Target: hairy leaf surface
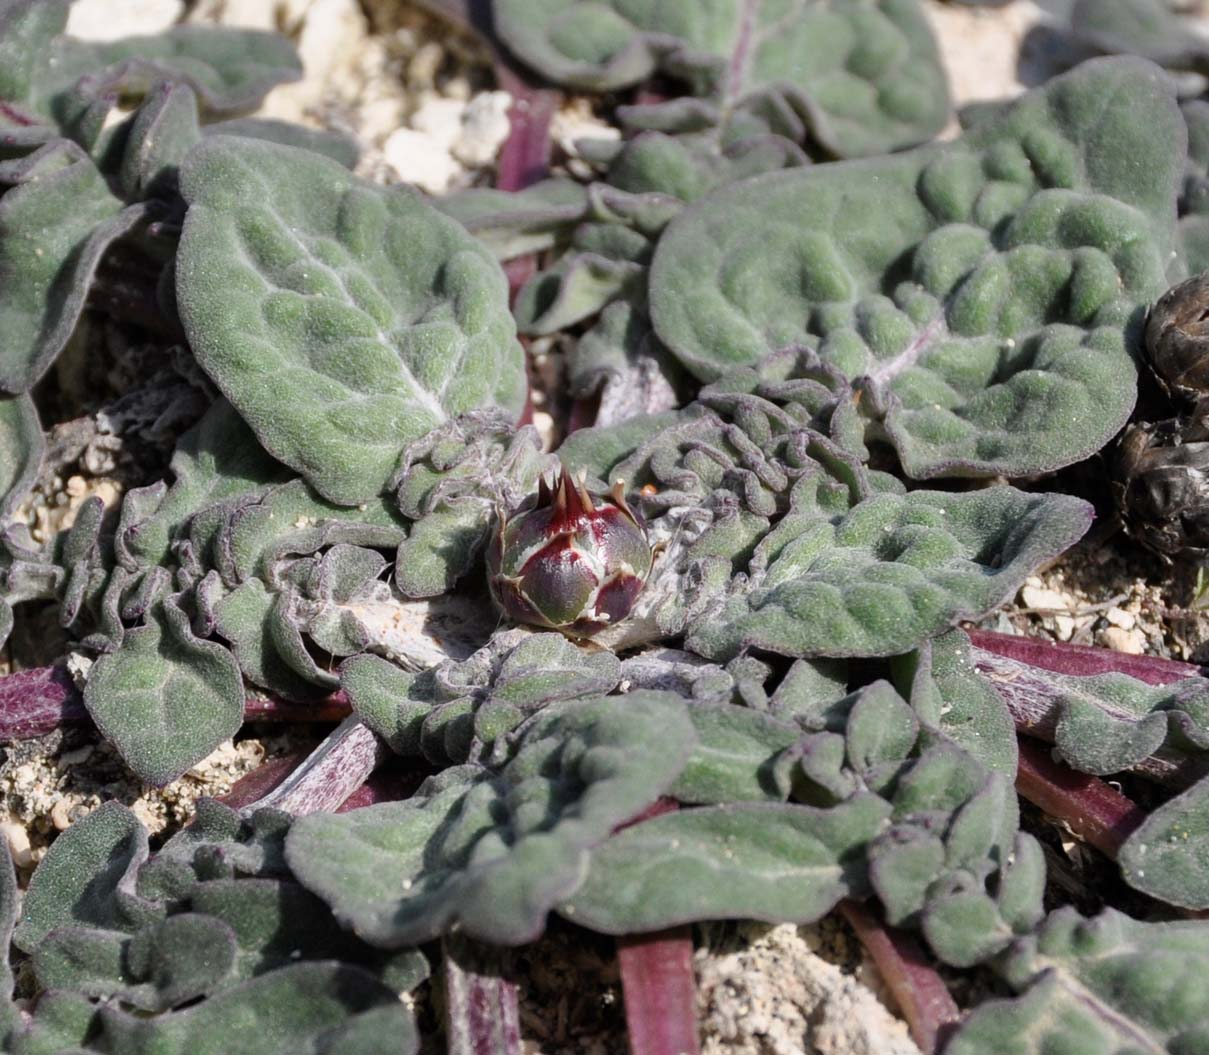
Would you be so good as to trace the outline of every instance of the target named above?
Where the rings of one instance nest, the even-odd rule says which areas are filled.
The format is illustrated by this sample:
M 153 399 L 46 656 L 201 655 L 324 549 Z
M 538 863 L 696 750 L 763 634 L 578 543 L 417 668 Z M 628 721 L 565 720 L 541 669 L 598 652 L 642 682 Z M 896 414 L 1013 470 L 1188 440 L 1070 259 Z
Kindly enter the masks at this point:
M 741 182 L 707 196 L 672 222 L 657 247 L 650 278 L 650 303 L 656 334 L 691 371 L 707 380 L 787 346 L 809 346 L 855 382 L 910 476 L 1031 474 L 1074 462 L 1102 447 L 1126 420 L 1135 398 L 1134 351 L 1143 308 L 1165 289 L 1174 235 L 1175 200 L 1184 161 L 1184 130 L 1168 79 L 1156 68 L 1135 59 L 1092 61 L 1036 90 L 952 144 L 889 158 L 792 170 Z M 1130 159 L 1154 157 L 1157 165 L 1138 167 Z
M 406 446 L 449 418 L 478 408 L 497 407 L 518 415 L 526 393 L 522 356 L 507 307 L 505 277 L 485 249 L 405 188 L 384 189 L 364 183 L 327 158 L 275 144 L 216 135 L 192 151 L 182 171 L 182 192 L 189 205 L 177 263 L 177 294 L 186 331 L 197 358 L 273 455 L 302 473 L 324 496 L 344 506 L 365 502 L 386 487 Z

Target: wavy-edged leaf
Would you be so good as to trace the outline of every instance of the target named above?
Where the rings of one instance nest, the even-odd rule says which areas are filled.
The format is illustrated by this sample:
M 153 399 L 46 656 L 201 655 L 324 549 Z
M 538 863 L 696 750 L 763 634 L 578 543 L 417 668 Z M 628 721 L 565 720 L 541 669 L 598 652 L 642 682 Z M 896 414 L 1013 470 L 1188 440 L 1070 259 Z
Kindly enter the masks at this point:
M 219 643 L 197 639 L 187 617 L 173 598 L 168 598 L 151 613 L 151 622 L 127 633 L 119 650 L 102 656 L 92 669 L 83 700 L 98 728 L 139 776 L 150 783 L 163 785 L 179 776 L 239 730 L 244 710 L 244 689 L 239 667 L 231 653 Z
M 202 129 L 202 135 L 232 135 L 263 140 L 320 154 L 351 170 L 355 167 L 360 157 L 360 146 L 355 138 L 342 132 L 315 128 L 277 119 L 250 118 L 236 118 L 205 125 Z
M 470 189 L 432 200 L 434 207 L 456 220 L 492 250 L 497 259 L 504 260 L 550 248 L 588 211 L 588 193 L 582 185 L 570 179 L 548 179 L 514 192 L 483 188 Z
M 12 938 L 19 949 L 33 953 L 51 931 L 63 926 L 80 925 L 127 933 L 162 916 L 163 910 L 140 896 L 135 891 L 136 876 L 149 854 L 147 831 L 131 810 L 114 800 L 100 806 L 63 833 L 38 868 L 22 903 L 20 922 Z
M 365 184 L 328 159 L 280 145 L 217 135 L 192 150 L 182 172 L 182 192 L 189 204 L 177 262 L 177 295 L 184 324 L 197 358 L 274 456 L 301 472 L 323 495 L 345 506 L 365 502 L 385 488 L 406 446 L 452 416 L 494 406 L 517 416 L 526 397 L 523 358 L 508 311 L 505 276 L 484 248 L 405 188 L 386 189 Z
M 45 448 L 45 442 L 36 408 L 28 393 L 14 396 L 0 396 L 0 520 L 7 518 L 22 500 L 35 481 L 41 466 Z
M 1067 465 L 1099 449 L 1126 421 L 1136 395 L 1132 353 L 1143 308 L 1165 289 L 1174 236 L 1175 198 L 1183 166 L 1184 131 L 1169 81 L 1157 68 L 1136 59 L 1094 60 L 1034 91 L 954 143 L 888 158 L 795 170 L 758 177 L 710 194 L 673 220 L 657 246 L 650 277 L 651 313 L 657 335 L 692 372 L 707 380 L 787 346 L 810 346 L 865 391 L 864 412 L 878 418 L 909 476 L 1030 474 Z M 1141 169 L 1126 160 L 1142 156 L 1159 158 L 1157 167 Z
M 542 929 L 547 912 L 581 885 L 590 848 L 606 839 L 613 828 L 636 815 L 669 787 L 692 750 L 693 732 L 680 698 L 668 694 L 637 693 L 626 696 L 556 704 L 542 710 L 526 728 L 515 756 L 496 774 L 469 766 L 446 771 L 404 802 L 380 804 L 336 816 L 311 815 L 297 820 L 287 839 L 287 859 L 300 881 L 330 904 L 335 915 L 371 943 L 391 947 L 427 940 L 454 926 L 472 937 L 508 945 L 532 940 Z
M 1111 909 L 1092 919 L 1084 919 L 1068 907 L 1052 914 L 1034 935 L 1020 940 L 1008 956 L 1004 972 L 1015 989 L 1025 991 L 1017 999 L 988 1001 L 972 1011 L 945 1048 L 946 1055 L 1132 1055 L 1139 1052 L 1190 1055 L 1204 1050 L 1209 1034 L 1209 941 L 1209 924 L 1199 922 L 1142 923 Z
M 830 811 L 790 804 L 752 803 L 711 806 L 672 812 L 624 829 L 592 852 L 588 876 L 577 892 L 557 907 L 561 915 L 582 926 L 612 934 L 639 933 L 691 921 L 740 917 L 778 922 L 809 922 L 823 916 L 842 898 L 865 890 L 863 846 L 885 826 L 889 810 L 877 796 L 861 795 Z
M 514 509 L 536 489 L 538 477 L 549 465 L 550 459 L 541 453 L 541 440 L 532 426 L 517 429 L 503 417 L 491 414 L 471 414 L 447 423 L 407 447 L 393 483 L 400 512 L 414 521 L 396 553 L 395 585 L 406 598 L 423 598 L 444 594 L 472 567 L 495 521 L 497 508 Z
M 800 128 L 799 141 L 809 136 L 840 157 L 876 154 L 925 141 L 942 129 L 948 114 L 947 89 L 934 38 L 915 0 L 877 0 L 873 3 L 838 0 L 797 0 L 781 5 L 763 5 L 757 0 L 728 0 L 713 4 L 622 3 L 617 0 L 494 0 L 495 21 L 502 39 L 518 57 L 556 82 L 598 91 L 633 86 L 660 70 L 683 77 L 704 100 L 691 109 L 706 119 L 744 105 L 758 112 L 785 111 L 777 117 Z
M 795 506 L 756 546 L 746 581 L 737 579 L 721 603 L 691 613 L 687 640 L 691 649 L 711 658 L 733 655 L 748 646 L 792 656 L 871 656 L 904 653 L 958 621 L 989 611 L 1011 594 L 1034 568 L 1072 545 L 1086 530 L 1092 510 L 1083 502 L 1063 495 L 1035 496 L 1005 486 L 961 494 L 921 491 L 870 496 L 841 517 L 826 513 L 809 488 L 797 487 Z
M 196 94 L 204 112 L 220 116 L 231 116 L 254 108 L 273 86 L 301 78 L 301 61 L 292 43 L 282 34 L 243 28 L 192 25 L 175 27 L 155 35 L 125 37 L 110 41 L 85 41 L 61 35 L 54 43 L 52 59 L 34 75 L 33 93 L 40 106 L 63 123 L 73 124 L 82 111 L 107 94 L 119 92 L 127 98 L 147 94 L 155 84 L 165 81 L 187 85 Z
M 330 961 L 288 966 L 222 992 L 191 1007 L 153 1017 L 131 1014 L 110 1006 L 95 1007 L 66 992 L 39 1003 L 37 1015 L 16 1040 L 19 1055 L 65 1052 L 109 1055 L 228 1055 L 233 1051 L 253 1055 L 414 1055 L 420 1042 L 409 1011 L 399 1002 L 397 993 L 360 968 Z
M 989 770 L 1013 780 L 1017 771 L 1018 751 L 1014 721 L 1003 700 L 992 685 L 977 672 L 971 656 L 969 639 L 962 630 L 955 630 L 929 641 L 914 654 L 896 662 L 896 677 L 910 683 L 902 688 L 909 696 L 912 708 L 927 726 L 937 729 L 968 752 Z
M 244 422 L 225 399 L 219 398 L 179 441 L 169 466 L 176 480 L 165 492 L 160 486 L 161 501 L 148 502 L 148 510 L 143 515 L 128 515 L 126 508 L 136 494 L 150 497 L 153 487 L 130 492 L 123 505 L 123 514 L 115 543 L 117 559 L 131 571 L 167 560 L 172 538 L 191 516 L 224 500 L 238 496 L 252 499 L 270 485 L 282 483 L 292 476 L 286 468 L 268 456 Z
M 5 333 L 0 358 L 0 391 L 23 392 L 32 387 L 59 354 L 74 330 L 100 258 L 111 243 L 136 226 L 146 215 L 145 206 L 124 207 L 109 189 L 102 175 L 78 146 L 65 140 L 55 140 L 20 159 L 0 163 L 0 184 L 8 185 L 0 200 L 0 328 Z
M 51 930 L 33 951 L 34 972 L 41 988 L 68 989 L 89 997 L 113 999 L 144 1011 L 160 1012 L 207 995 L 217 989 L 232 970 L 236 956 L 236 939 L 229 926 L 210 916 L 186 912 L 146 926 L 133 936 L 119 932 L 68 926 Z
M 1209 72 L 1209 42 L 1195 17 L 1180 17 L 1174 5 L 1163 0 L 1076 0 L 1070 14 L 1070 27 L 1080 41 L 1105 54 L 1130 54 L 1140 56 L 1177 71 Z

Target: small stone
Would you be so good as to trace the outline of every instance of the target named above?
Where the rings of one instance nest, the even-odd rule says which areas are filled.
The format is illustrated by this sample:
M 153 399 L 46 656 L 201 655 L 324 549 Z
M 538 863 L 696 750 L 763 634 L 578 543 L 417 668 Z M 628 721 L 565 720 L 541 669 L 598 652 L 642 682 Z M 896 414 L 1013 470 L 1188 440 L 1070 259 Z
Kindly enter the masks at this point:
M 16 866 L 20 868 L 30 867 L 34 859 L 31 850 L 29 837 L 25 826 L 12 818 L 0 823 L 0 832 L 3 836 Z
M 184 10 L 183 0 L 125 0 L 119 5 L 110 0 L 77 0 L 70 8 L 66 32 L 72 36 L 95 41 L 110 41 L 126 36 L 158 33 L 169 28 L 178 21 Z
M 1069 603 L 1066 597 L 1054 590 L 1030 584 L 1026 584 L 1020 591 L 1020 600 L 1024 607 L 1051 612 L 1066 612 L 1069 608 Z
M 1104 617 L 1112 626 L 1127 630 L 1133 629 L 1136 623 L 1136 615 L 1115 606 L 1110 608 L 1104 613 Z
M 510 93 L 503 91 L 481 92 L 472 98 L 463 113 L 461 133 L 453 149 L 454 155 L 467 166 L 482 167 L 494 161 L 501 146 L 510 133 L 511 125 L 508 114 L 512 101 Z
M 383 154 L 387 163 L 400 180 L 411 183 L 432 194 L 444 194 L 463 169 L 437 139 L 427 133 L 413 129 L 401 128 L 390 134 L 383 146 Z
M 446 152 L 452 151 L 462 133 L 463 116 L 468 107 L 466 102 L 430 94 L 419 105 L 410 123 L 413 129 L 427 134 L 440 145 L 440 149 Z
M 71 824 L 71 820 L 69 816 L 67 802 L 63 799 L 58 799 L 52 808 L 51 813 L 51 821 L 57 831 L 65 831 Z
M 1115 625 L 1104 630 L 1100 635 L 1101 644 L 1115 651 L 1135 655 L 1142 655 L 1145 650 L 1145 639 L 1142 633 L 1136 629 L 1127 630 Z

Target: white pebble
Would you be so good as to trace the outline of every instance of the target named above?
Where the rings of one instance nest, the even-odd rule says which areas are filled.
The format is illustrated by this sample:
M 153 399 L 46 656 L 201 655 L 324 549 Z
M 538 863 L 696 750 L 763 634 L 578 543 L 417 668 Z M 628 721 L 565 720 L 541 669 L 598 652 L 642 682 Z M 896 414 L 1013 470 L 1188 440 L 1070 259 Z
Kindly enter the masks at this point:
M 413 129 L 403 128 L 392 132 L 383 145 L 383 156 L 400 180 L 411 183 L 432 194 L 444 194 L 463 169 L 444 146 L 436 139 L 427 133 Z

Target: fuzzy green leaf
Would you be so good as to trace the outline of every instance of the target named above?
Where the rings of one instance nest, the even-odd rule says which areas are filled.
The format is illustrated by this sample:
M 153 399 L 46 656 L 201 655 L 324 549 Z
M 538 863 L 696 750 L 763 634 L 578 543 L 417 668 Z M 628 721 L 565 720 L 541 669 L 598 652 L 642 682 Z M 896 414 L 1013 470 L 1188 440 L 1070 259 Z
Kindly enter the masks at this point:
M 122 207 L 97 169 L 78 146 L 65 140 L 54 140 L 23 158 L 0 163 L 0 184 L 8 186 L 0 200 L 0 328 L 5 334 L 0 360 L 0 391 L 25 392 L 42 376 L 70 338 L 84 305 L 87 291 L 103 253 L 113 241 L 130 231 L 146 214 L 143 206 Z
M 150 1018 L 103 1005 L 80 1015 L 81 1005 L 46 1009 L 59 1018 L 59 1030 L 73 1021 L 78 1031 L 70 1047 L 63 1045 L 62 1032 L 49 1044 L 39 1036 L 43 1007 L 15 1048 L 19 1055 L 45 1055 L 65 1051 L 113 1055 L 220 1055 L 331 1055 L 415 1055 L 419 1040 L 409 1013 L 398 1000 L 398 995 L 364 970 L 343 964 L 319 962 L 289 966 L 220 993 L 189 1008 Z M 73 998 L 64 993 L 59 1001 L 71 1002 Z
M 684 803 L 721 804 L 751 801 L 782 800 L 784 796 L 774 777 L 774 766 L 777 754 L 797 741 L 801 732 L 797 725 L 745 707 L 694 702 L 687 709 L 697 735 L 697 745 L 671 791 L 672 796 Z
M 1034 935 L 1021 939 L 1007 957 L 1004 973 L 1014 988 L 1025 993 L 1017 999 L 989 1001 L 972 1012 L 945 1048 L 946 1055 L 1136 1055 L 1143 1053 L 1190 1055 L 1204 1051 L 1209 1034 L 1209 924 L 1202 922 L 1142 923 L 1110 909 L 1093 919 L 1084 919 L 1069 907 L 1052 914 Z
M 147 831 L 130 809 L 112 800 L 97 808 L 62 834 L 37 870 L 22 904 L 20 923 L 13 936 L 14 943 L 25 952 L 35 952 L 50 932 L 64 925 L 82 924 L 104 930 L 128 932 L 161 916 L 163 911 L 134 893 L 137 870 L 148 858 Z
M 797 488 L 795 507 L 756 547 L 746 582 L 738 579 L 719 605 L 694 612 L 689 623 L 688 646 L 706 657 L 730 656 L 749 646 L 792 656 L 871 656 L 904 653 L 957 621 L 987 612 L 1013 593 L 1033 568 L 1078 540 L 1089 522 L 1089 506 L 1065 495 L 1028 495 L 1007 486 L 960 494 L 918 491 L 902 495 L 880 494 L 863 500 L 842 517 L 827 514 L 809 488 Z
M 744 181 L 708 195 L 672 222 L 658 244 L 650 276 L 650 305 L 656 334 L 691 371 L 707 380 L 787 346 L 805 345 L 863 388 L 863 412 L 877 418 L 910 477 L 1038 473 L 1072 463 L 1099 449 L 1123 425 L 1135 401 L 1134 351 L 1144 307 L 1165 289 L 1173 243 L 1176 194 L 1184 163 L 1184 128 L 1167 77 L 1139 59 L 1094 60 L 1036 90 L 953 143 L 884 159 L 791 170 Z M 1134 165 L 1136 157 L 1155 157 L 1155 166 Z
M 36 408 L 31 398 L 26 394 L 15 396 L 0 396 L 0 520 L 7 518 L 21 501 L 36 479 L 41 466 L 45 443 Z
M 712 4 L 623 3 L 618 0 L 494 0 L 497 31 L 512 52 L 552 80 L 582 89 L 611 90 L 632 86 L 661 70 L 681 76 L 705 99 L 693 112 L 707 114 L 747 105 L 756 111 L 782 109 L 781 120 L 796 125 L 828 150 L 842 157 L 875 154 L 927 140 L 942 128 L 949 110 L 945 80 L 928 22 L 914 0 L 877 0 L 873 2 L 802 0 L 771 6 L 752 0 L 727 0 Z
M 1203 779 L 1187 790 L 1154 810 L 1128 838 L 1119 851 L 1118 860 L 1125 878 L 1133 887 L 1170 904 L 1190 909 L 1209 909 L 1209 780 Z
M 352 506 L 376 496 L 388 483 L 406 446 L 455 415 L 490 406 L 518 415 L 525 398 L 523 358 L 508 311 L 504 275 L 484 248 L 405 188 L 384 189 L 361 182 L 333 161 L 307 152 L 255 140 L 221 136 L 204 140 L 190 155 L 182 171 L 182 192 L 189 205 L 177 261 L 177 295 L 185 328 L 197 358 L 273 455 L 302 473 L 326 498 Z
M 607 933 L 622 934 L 656 930 L 684 922 L 709 919 L 746 918 L 783 922 L 808 922 L 824 916 L 841 898 L 864 890 L 863 846 L 886 824 L 889 809 L 877 796 L 861 795 L 830 811 L 788 804 L 754 803 L 712 806 L 672 812 L 627 828 L 593 851 L 587 879 L 573 897 L 559 906 L 559 913 L 579 925 Z
M 637 693 L 626 696 L 555 704 L 541 711 L 527 727 L 515 756 L 496 774 L 470 767 L 447 770 L 406 801 L 376 805 L 337 816 L 309 815 L 296 821 L 287 839 L 287 859 L 300 881 L 330 904 L 335 916 L 372 944 L 394 947 L 430 939 L 453 926 L 473 937 L 508 945 L 529 941 L 541 932 L 547 911 L 581 885 L 590 848 L 606 839 L 614 827 L 637 814 L 670 786 L 692 750 L 693 731 L 679 698 L 665 693 Z
M 171 597 L 152 613 L 152 622 L 127 633 L 120 649 L 99 659 L 92 670 L 84 695 L 85 705 L 103 735 L 114 745 L 130 767 L 145 781 L 162 786 L 182 774 L 237 731 L 243 718 L 244 688 L 238 665 L 229 651 L 219 644 L 195 638 L 187 617 Z
M 28 97 L 32 85 L 42 66 L 48 61 L 52 42 L 66 28 L 70 0 L 4 0 L 0 5 L 0 99 L 22 102 Z

